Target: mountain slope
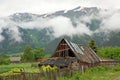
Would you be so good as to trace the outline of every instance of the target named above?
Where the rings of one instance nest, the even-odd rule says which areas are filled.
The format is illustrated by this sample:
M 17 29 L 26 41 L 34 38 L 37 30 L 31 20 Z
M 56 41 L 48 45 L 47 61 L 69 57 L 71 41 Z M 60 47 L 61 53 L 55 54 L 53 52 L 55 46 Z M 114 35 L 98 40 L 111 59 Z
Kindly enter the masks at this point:
M 0 54 L 13 53 L 22 52 L 25 46 L 26 45 L 30 45 L 33 47 L 41 47 L 46 48 L 47 52 L 46 50 L 47 53 L 52 53 L 61 38 L 66 38 L 74 42 L 83 44 L 87 44 L 90 39 L 93 38 L 94 38 L 99 46 L 108 46 L 106 45 L 118 46 L 120 45 L 119 42 L 120 37 L 119 36 L 120 30 L 119 25 L 120 14 L 119 16 L 120 10 L 112 11 L 101 9 L 94 7 L 76 7 L 76 8 L 69 10 L 64 10 L 55 12 L 48 14 L 43 14 L 41 15 L 29 13 L 16 13 L 7 17 L 3 18 L 0 18 Z

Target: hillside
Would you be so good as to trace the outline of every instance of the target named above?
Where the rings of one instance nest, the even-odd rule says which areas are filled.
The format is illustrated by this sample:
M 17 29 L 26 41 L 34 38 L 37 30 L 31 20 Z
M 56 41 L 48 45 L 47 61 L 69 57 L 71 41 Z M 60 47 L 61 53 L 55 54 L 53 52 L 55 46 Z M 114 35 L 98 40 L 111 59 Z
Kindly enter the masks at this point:
M 119 22 L 118 22 L 120 18 L 119 12 L 120 14 L 120 10 L 118 10 L 111 12 L 108 10 L 100 9 L 96 7 L 80 7 L 79 5 L 79 7 L 69 10 L 63 10 L 47 14 L 37 15 L 39 14 L 25 13 L 16 13 L 7 17 L 0 18 L 0 54 L 13 53 L 15 53 L 22 52 L 25 46 L 26 45 L 30 45 L 33 47 L 41 47 L 46 48 L 47 52 L 46 50 L 47 53 L 52 53 L 58 43 L 61 38 L 65 38 L 69 39 L 74 42 L 83 44 L 87 44 L 90 39 L 93 38 L 94 38 L 99 46 L 120 46 L 120 36 L 119 38 L 120 32 L 120 28 L 118 27 L 120 24 Z

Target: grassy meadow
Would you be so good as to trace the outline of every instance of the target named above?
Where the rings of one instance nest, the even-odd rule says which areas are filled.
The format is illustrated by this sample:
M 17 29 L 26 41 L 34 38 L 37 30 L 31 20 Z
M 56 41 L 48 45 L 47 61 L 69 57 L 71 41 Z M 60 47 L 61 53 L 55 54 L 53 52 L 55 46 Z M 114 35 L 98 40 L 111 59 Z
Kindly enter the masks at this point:
M 0 65 L 0 73 L 6 72 L 11 70 L 14 69 L 22 69 L 27 72 L 39 72 L 39 68 L 36 68 L 31 66 L 32 64 L 36 66 L 37 66 L 38 63 L 12 63 L 14 64 L 4 65 Z
M 72 74 L 72 77 L 68 75 L 65 75 L 65 76 L 58 79 L 59 80 L 113 80 L 117 77 L 120 76 L 120 65 L 115 65 L 117 66 L 100 66 L 88 69 L 84 72 L 76 72 Z
M 64 76 L 57 79 L 58 80 L 113 80 L 117 77 L 120 76 L 120 65 L 115 65 L 117 66 L 98 66 L 93 68 L 89 68 L 84 71 L 86 72 L 74 72 L 71 77 L 70 75 L 69 74 L 65 74 Z M 27 72 L 40 72 L 39 68 L 35 67 L 31 67 L 31 63 L 19 63 L 21 64 L 16 64 L 4 65 L 0 65 L 0 72 L 5 72 L 7 71 L 8 73 L 6 74 L 2 74 L 6 76 L 6 75 L 10 75 L 11 73 L 9 71 L 16 69 L 24 69 L 26 73 Z M 32 63 L 36 65 L 39 63 Z
M 72 74 L 72 76 L 68 74 L 70 73 L 66 72 L 66 73 L 68 73 L 63 76 L 58 78 L 57 80 L 113 80 L 117 77 L 120 76 L 120 65 L 115 65 L 117 66 L 99 66 L 91 68 L 86 69 L 85 72 L 79 72 L 77 71 Z M 38 64 L 37 62 L 33 63 L 34 62 L 31 62 L 27 63 L 20 63 L 8 64 L 4 65 L 6 64 L 1 64 L 0 67 L 0 76 L 5 76 L 15 74 L 13 73 L 14 71 L 19 72 L 20 69 L 24 70 L 25 72 L 29 72 L 33 73 L 36 72 L 40 72 L 40 70 L 37 66 Z M 100 57 L 105 58 L 115 59 L 120 60 L 120 47 L 106 47 L 104 48 L 99 48 L 98 53 L 97 53 Z M 44 59 L 46 59 L 50 57 L 52 55 L 44 55 Z M 1 57 L 1 60 L 0 61 L 6 58 L 9 58 L 7 57 Z M 36 49 L 33 51 L 38 52 L 39 52 L 39 49 Z M 37 57 L 40 56 L 41 58 L 41 55 L 36 55 L 38 56 L 34 55 Z M 28 59 L 31 59 L 31 56 L 29 56 L 30 58 Z M 48 79 L 43 79 L 46 80 Z M 29 53 L 28 51 L 27 53 Z M 28 60 L 27 58 L 26 60 Z

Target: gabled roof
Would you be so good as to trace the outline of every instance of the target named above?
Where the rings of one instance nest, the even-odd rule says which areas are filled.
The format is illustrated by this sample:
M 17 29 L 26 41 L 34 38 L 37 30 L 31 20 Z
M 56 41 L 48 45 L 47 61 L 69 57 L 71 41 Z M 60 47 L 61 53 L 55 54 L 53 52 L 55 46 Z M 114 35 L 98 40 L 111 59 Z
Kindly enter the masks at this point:
M 72 42 L 65 39 L 62 39 L 59 44 L 64 40 L 72 51 L 75 55 L 77 59 L 81 62 L 92 63 L 100 62 L 100 60 L 101 60 L 98 56 L 90 47 L 83 45 L 76 44 Z M 53 56 L 55 54 L 54 52 Z M 58 46 L 59 46 L 59 45 L 58 44 Z
M 72 51 L 76 52 L 80 54 L 84 54 L 83 53 L 81 49 L 80 47 L 79 49 L 79 45 L 69 41 L 68 42 L 65 38 L 65 40 L 69 46 L 72 50 Z

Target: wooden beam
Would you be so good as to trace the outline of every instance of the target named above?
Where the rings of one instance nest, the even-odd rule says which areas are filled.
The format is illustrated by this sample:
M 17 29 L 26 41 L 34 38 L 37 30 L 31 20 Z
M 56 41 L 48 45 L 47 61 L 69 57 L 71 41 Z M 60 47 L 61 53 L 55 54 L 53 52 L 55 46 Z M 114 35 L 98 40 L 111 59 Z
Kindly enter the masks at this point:
M 60 52 L 65 51 L 71 49 L 69 48 L 65 49 L 55 51 L 57 52 Z
M 59 44 L 62 45 L 68 45 L 66 44 Z

